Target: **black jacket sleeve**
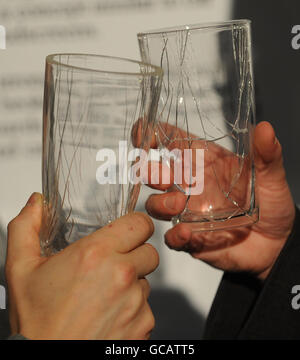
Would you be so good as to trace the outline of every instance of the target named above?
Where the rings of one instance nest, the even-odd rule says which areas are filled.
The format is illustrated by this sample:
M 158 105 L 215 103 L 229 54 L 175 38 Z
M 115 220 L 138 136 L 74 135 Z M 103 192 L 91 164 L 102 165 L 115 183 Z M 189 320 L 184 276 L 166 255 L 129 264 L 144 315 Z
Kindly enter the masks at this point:
M 205 339 L 300 339 L 300 310 L 295 309 L 292 305 L 292 300 L 297 294 L 292 293 L 292 288 L 296 285 L 300 285 L 300 211 L 296 208 L 296 215 L 292 231 L 288 239 L 270 273 L 263 284 L 252 275 L 244 273 L 224 273 L 207 320 L 204 336 Z

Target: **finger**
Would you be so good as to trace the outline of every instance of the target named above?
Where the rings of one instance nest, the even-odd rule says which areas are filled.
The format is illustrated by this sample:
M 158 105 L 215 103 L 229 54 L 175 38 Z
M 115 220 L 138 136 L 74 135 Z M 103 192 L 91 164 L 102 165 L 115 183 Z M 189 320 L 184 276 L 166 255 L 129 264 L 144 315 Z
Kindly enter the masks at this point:
M 147 145 L 152 148 L 156 147 L 156 139 L 155 130 L 152 124 L 149 124 L 146 119 L 140 118 L 140 119 L 136 121 L 132 128 L 131 135 L 132 143 L 135 147 L 140 148 L 145 146 L 143 145 Z
M 166 232 L 165 237 L 165 242 L 168 247 L 174 250 L 181 251 L 188 251 L 188 246 L 192 235 L 191 230 L 188 226 L 188 225 L 181 223 Z
M 153 234 L 154 228 L 153 222 L 149 216 L 143 213 L 139 212 L 135 212 L 126 215 L 120 218 L 98 230 L 86 237 L 87 238 L 92 241 L 99 242 L 106 242 L 108 246 L 121 253 L 126 253 L 136 248 L 148 240 L 151 236 Z
M 142 288 L 145 298 L 146 299 L 148 299 L 151 290 L 150 285 L 147 279 L 143 278 L 139 280 L 139 283 Z
M 24 208 L 21 211 L 18 216 L 11 221 L 8 226 L 8 240 L 7 263 L 18 261 L 23 259 L 26 260 L 40 258 L 40 250 L 39 233 L 41 225 L 42 213 L 42 195 L 38 193 L 32 194 Z
M 186 203 L 187 197 L 183 193 L 174 191 L 175 192 L 171 192 L 162 194 L 154 194 L 149 197 L 146 203 L 146 209 L 149 214 L 153 217 L 160 220 L 169 220 L 176 215 L 180 213 L 184 210 Z
M 279 180 L 285 180 L 285 171 L 283 166 L 282 151 L 281 145 L 275 135 L 275 131 L 269 122 L 260 122 L 256 127 L 254 135 L 255 157 L 255 164 L 256 168 L 260 175 L 264 175 L 266 182 L 269 177 L 273 182 Z
M 145 303 L 142 309 L 139 314 L 134 321 L 132 321 L 130 325 L 130 329 L 128 331 L 129 336 L 128 340 L 144 340 L 149 339 L 152 331 L 155 326 L 155 319 L 151 309 L 148 302 L 145 302 Z
M 141 246 L 126 254 L 127 261 L 131 263 L 135 266 L 137 273 L 138 278 L 142 278 L 151 273 L 158 267 L 159 263 L 159 256 L 157 251 L 152 245 L 147 243 Z
M 160 142 L 164 142 L 168 139 L 174 139 L 175 137 L 179 138 L 184 139 L 188 137 L 191 138 L 195 138 L 195 135 L 191 134 L 186 131 L 168 123 L 163 122 L 159 122 L 156 127 L 149 126 L 146 120 L 141 118 L 134 125 L 132 129 L 132 142 L 135 147 L 141 147 L 141 146 L 146 134 L 147 138 L 150 144 L 150 147 L 154 149 L 159 147 Z
M 258 154 L 263 162 L 268 163 L 272 162 L 279 155 L 276 149 L 278 148 L 277 141 L 274 130 L 270 123 L 265 121 L 260 123 L 255 127 L 254 139 L 255 149 Z
M 155 148 L 159 146 L 159 143 L 169 143 L 171 139 L 174 147 L 175 148 L 182 142 L 180 141 L 174 141 L 174 139 L 188 139 L 195 138 L 197 137 L 193 134 L 180 128 L 175 125 L 171 125 L 170 123 L 163 122 L 159 122 L 157 126 L 156 131 L 155 143 L 152 143 L 153 147 Z
M 161 162 L 155 161 L 150 161 L 146 170 L 146 174 L 144 174 L 143 179 L 143 183 L 148 185 L 148 187 L 159 190 L 164 191 L 170 188 L 174 183 L 174 177 L 172 169 L 168 165 Z
M 145 341 L 146 340 L 149 339 L 153 330 L 155 326 L 155 318 L 151 308 L 148 302 L 146 302 L 145 306 L 145 310 L 143 313 L 143 318 L 141 322 L 140 323 L 142 327 L 142 333 L 146 334 L 144 336 Z

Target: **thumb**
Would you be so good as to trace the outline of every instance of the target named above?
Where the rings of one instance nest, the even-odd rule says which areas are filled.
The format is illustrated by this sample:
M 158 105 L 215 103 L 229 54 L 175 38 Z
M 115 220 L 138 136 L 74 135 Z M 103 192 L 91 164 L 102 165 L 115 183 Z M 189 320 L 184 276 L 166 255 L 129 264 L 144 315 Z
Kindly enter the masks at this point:
M 18 216 L 11 221 L 8 226 L 8 234 L 7 257 L 7 263 L 13 263 L 24 260 L 32 260 L 40 257 L 40 252 L 39 233 L 41 225 L 42 215 L 42 195 L 38 193 L 33 193 L 30 197 L 25 206 L 21 211 Z
M 266 122 L 261 122 L 256 126 L 254 134 L 255 162 L 256 169 L 258 177 L 262 177 L 266 183 L 269 179 L 272 183 L 280 181 L 285 181 L 285 172 L 283 164 L 282 149 L 280 144 L 276 137 L 275 132 L 273 128 L 270 123 Z

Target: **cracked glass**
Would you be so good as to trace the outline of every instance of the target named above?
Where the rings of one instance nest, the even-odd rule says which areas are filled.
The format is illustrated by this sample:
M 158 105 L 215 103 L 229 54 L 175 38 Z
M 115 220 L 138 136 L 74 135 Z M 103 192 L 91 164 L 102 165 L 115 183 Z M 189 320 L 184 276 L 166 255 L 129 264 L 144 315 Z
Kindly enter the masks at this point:
M 255 175 L 253 145 L 253 132 L 255 124 L 255 110 L 251 47 L 251 26 L 249 20 L 238 20 L 227 22 L 185 26 L 149 31 L 138 34 L 138 39 L 142 61 L 151 63 L 161 67 L 164 72 L 161 94 L 158 109 L 158 123 L 156 131 L 158 149 L 170 151 L 162 159 L 173 171 L 187 174 L 180 183 L 180 176 L 174 179 L 174 185 L 168 190 L 184 192 L 186 199 L 185 211 L 173 218 L 173 224 L 188 223 L 194 233 L 205 231 L 224 229 L 251 225 L 258 220 L 258 203 L 255 193 Z M 183 156 L 184 150 L 189 150 L 189 159 Z
M 42 229 L 40 238 L 42 253 L 47 256 L 60 251 L 68 245 L 111 222 L 117 218 L 134 210 L 140 190 L 140 183 L 131 183 L 127 177 L 127 170 L 134 161 L 128 162 L 125 155 L 135 148 L 149 151 L 149 135 L 153 132 L 161 84 L 162 72 L 160 68 L 136 61 L 106 56 L 81 54 L 56 54 L 47 56 L 46 61 L 43 125 L 43 153 L 42 176 L 44 203 Z M 135 124 L 139 124 L 139 146 L 133 146 Z M 102 175 L 97 176 L 102 165 L 106 165 Z

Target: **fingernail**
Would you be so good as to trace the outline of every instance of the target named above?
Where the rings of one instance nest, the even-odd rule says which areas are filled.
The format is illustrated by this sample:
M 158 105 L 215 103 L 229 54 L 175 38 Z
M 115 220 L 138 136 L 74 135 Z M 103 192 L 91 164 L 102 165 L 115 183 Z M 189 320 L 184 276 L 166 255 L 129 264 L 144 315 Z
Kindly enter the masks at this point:
M 165 199 L 164 203 L 165 207 L 171 210 L 175 210 L 176 206 L 176 195 L 172 195 L 174 196 L 169 196 Z
M 274 141 L 274 145 L 277 145 L 278 141 L 277 137 L 275 137 Z
M 26 204 L 26 206 L 32 206 L 39 202 L 42 203 L 42 197 L 40 193 L 35 192 L 35 193 L 32 194 L 28 200 Z

